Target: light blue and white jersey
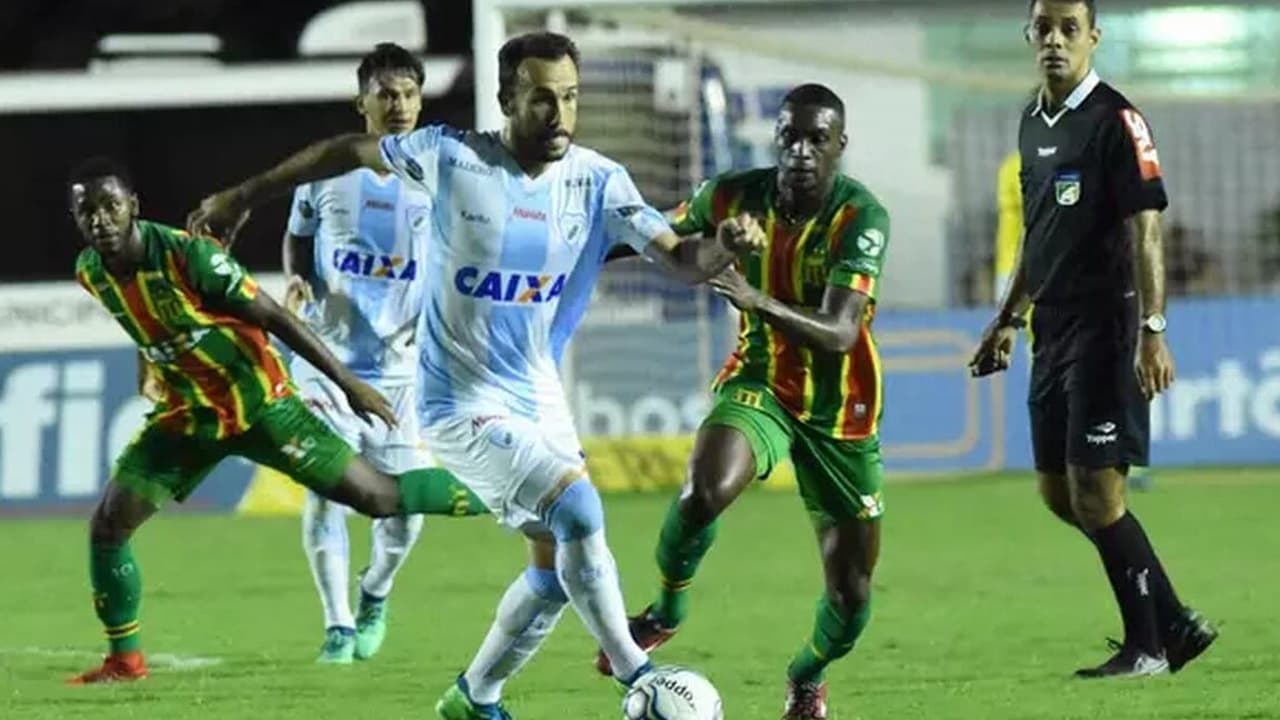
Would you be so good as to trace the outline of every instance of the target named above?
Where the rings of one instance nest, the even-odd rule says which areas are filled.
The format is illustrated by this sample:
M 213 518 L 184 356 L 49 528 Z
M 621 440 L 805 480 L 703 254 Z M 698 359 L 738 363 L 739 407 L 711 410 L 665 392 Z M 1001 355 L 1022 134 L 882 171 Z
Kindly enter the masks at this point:
M 576 146 L 536 178 L 527 177 L 503 146 L 497 133 L 464 132 L 435 124 L 404 135 L 384 137 L 381 143 L 383 162 L 432 198 L 433 238 L 427 253 L 429 282 L 420 326 L 419 408 L 424 425 L 459 415 L 514 415 L 530 419 L 567 417 L 567 406 L 556 365 L 578 317 L 555 319 L 563 302 L 578 316 L 593 288 L 598 270 L 574 273 L 584 252 L 594 259 L 615 243 L 626 243 L 641 251 L 654 238 L 670 229 L 660 212 L 646 205 L 624 167 L 586 148 Z
M 359 169 L 341 176 L 297 187 L 287 227 L 290 234 L 314 237 L 313 288 L 316 302 L 307 307 L 306 322 L 342 363 L 363 380 L 389 385 L 413 383 L 416 371 L 416 332 L 426 284 L 425 257 L 431 234 L 430 197 L 394 175 L 383 177 L 369 169 Z M 317 372 L 299 357 L 294 363 L 296 375 Z

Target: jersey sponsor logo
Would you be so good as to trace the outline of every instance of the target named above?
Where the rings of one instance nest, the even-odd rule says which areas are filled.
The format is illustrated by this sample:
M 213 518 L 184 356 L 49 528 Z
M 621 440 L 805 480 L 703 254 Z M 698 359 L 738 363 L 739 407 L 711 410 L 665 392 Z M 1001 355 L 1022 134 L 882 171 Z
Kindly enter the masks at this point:
M 1038 157 L 1042 158 L 1046 157 L 1050 157 L 1056 154 L 1058 149 L 1057 146 L 1053 146 L 1049 147 L 1037 147 Z
M 204 337 L 211 331 L 207 328 L 198 328 L 189 333 L 183 333 L 163 341 L 151 345 L 139 346 L 139 350 L 147 360 L 154 363 L 165 364 L 175 362 L 177 358 L 197 346 Z
M 1144 181 L 1150 181 L 1161 177 L 1161 168 L 1158 154 L 1150 129 L 1145 120 L 1137 111 L 1129 108 L 1120 111 L 1126 129 L 1132 141 L 1140 174 Z
M 339 247 L 334 249 L 331 260 L 333 268 L 341 273 L 358 277 L 383 278 L 393 280 L 412 280 L 416 278 L 416 259 L 405 262 L 405 258 L 364 252 L 359 250 Z
M 448 166 L 466 172 L 483 176 L 489 176 L 494 174 L 494 168 L 477 162 L 461 159 L 454 157 L 449 157 L 446 162 Z
M 885 236 L 878 228 L 869 228 L 857 237 L 857 245 L 860 251 L 868 256 L 874 258 L 879 256 L 883 250 L 885 243 Z
M 364 205 L 365 209 L 373 209 L 387 211 L 394 211 L 395 207 L 395 204 L 391 202 L 374 199 L 366 199 Z
M 537 222 L 545 222 L 547 218 L 546 213 L 541 210 L 524 208 L 517 206 L 512 210 L 512 218 L 521 219 Z
M 466 222 L 484 225 L 488 225 L 492 222 L 489 217 L 483 214 L 470 212 L 466 210 L 461 210 L 460 213 L 461 218 Z
M 567 189 L 590 189 L 592 186 L 592 178 L 589 176 L 579 176 L 567 178 L 563 181 L 563 187 Z
M 550 275 L 535 275 L 497 270 L 483 271 L 475 266 L 464 266 L 455 273 L 454 285 L 458 292 L 479 299 L 485 298 L 504 303 L 522 304 L 550 302 L 562 293 L 566 278 L 566 274 Z
M 1077 172 L 1061 172 L 1056 175 L 1054 186 L 1056 203 L 1061 206 L 1074 206 L 1081 200 L 1082 190 L 1081 174 Z

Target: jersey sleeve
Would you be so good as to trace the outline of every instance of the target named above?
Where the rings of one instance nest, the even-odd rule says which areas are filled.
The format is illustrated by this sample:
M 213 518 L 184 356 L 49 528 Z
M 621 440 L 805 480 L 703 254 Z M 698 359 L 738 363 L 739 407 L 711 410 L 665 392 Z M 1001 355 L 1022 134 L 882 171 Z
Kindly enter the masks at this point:
M 839 215 L 833 222 L 837 224 L 835 232 L 835 246 L 831 258 L 827 285 L 858 291 L 873 299 L 877 298 L 879 281 L 889 239 L 890 225 L 888 212 L 877 203 L 857 209 L 846 205 L 838 211 Z
M 304 184 L 295 189 L 287 225 L 287 230 L 290 234 L 301 237 L 312 237 L 316 234 L 319 223 L 318 210 L 314 199 L 313 188 L 312 184 Z
M 186 260 L 185 270 L 187 279 L 203 299 L 218 305 L 249 305 L 258 294 L 258 285 L 248 271 L 218 245 L 203 239 L 193 238 L 184 243 L 182 251 Z
M 386 166 L 411 185 L 433 196 L 438 187 L 439 165 L 447 137 L 455 135 L 456 131 L 444 125 L 428 125 L 404 134 L 383 136 L 380 141 L 381 158 Z
M 712 200 L 717 188 L 717 181 L 709 179 L 700 184 L 689 199 L 681 203 L 670 215 L 669 219 L 673 230 L 681 236 L 706 235 L 715 232 L 715 220 L 713 216 Z
M 1103 146 L 1105 154 L 1103 164 L 1106 169 L 1108 191 L 1121 216 L 1126 218 L 1144 210 L 1164 210 L 1168 204 L 1159 157 L 1153 134 L 1144 117 L 1135 108 L 1127 107 L 1118 110 L 1107 128 L 1107 134 Z
M 655 238 L 671 229 L 663 215 L 644 201 L 634 183 L 625 169 L 619 168 L 607 176 L 604 183 L 602 211 L 604 215 L 604 233 L 609 246 L 625 244 L 640 252 Z

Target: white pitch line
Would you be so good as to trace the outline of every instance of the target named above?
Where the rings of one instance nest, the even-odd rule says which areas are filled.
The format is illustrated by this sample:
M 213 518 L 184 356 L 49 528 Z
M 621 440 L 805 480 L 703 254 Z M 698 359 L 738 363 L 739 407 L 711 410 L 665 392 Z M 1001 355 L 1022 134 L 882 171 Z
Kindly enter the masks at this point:
M 148 667 L 178 671 L 188 671 L 221 665 L 224 661 L 222 658 L 175 654 L 171 653 L 156 653 L 145 655 Z M 0 647 L 0 656 L 27 656 L 81 658 L 90 659 L 103 657 L 101 652 L 64 648 L 14 647 Z

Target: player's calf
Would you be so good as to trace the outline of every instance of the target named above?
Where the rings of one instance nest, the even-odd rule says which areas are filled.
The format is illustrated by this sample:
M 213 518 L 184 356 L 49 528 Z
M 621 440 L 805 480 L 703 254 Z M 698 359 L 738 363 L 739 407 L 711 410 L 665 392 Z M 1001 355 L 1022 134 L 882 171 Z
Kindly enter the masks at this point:
M 603 507 L 598 493 L 587 479 L 582 478 L 569 485 L 549 505 L 544 514 L 544 522 L 553 532 L 557 540 L 556 564 L 560 582 L 574 607 L 610 660 L 614 675 L 625 683 L 643 673 L 649 664 L 648 655 L 636 645 L 630 634 L 614 559 L 605 540 Z

